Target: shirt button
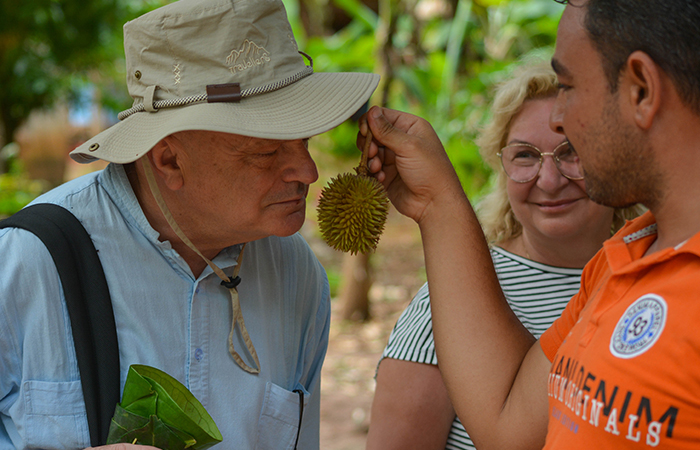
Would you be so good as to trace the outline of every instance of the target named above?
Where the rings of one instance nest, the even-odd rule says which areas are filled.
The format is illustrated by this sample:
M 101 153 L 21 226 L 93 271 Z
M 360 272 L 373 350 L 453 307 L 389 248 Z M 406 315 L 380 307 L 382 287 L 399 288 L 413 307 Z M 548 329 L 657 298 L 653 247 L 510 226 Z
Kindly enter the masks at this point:
M 202 349 L 201 348 L 197 348 L 195 351 L 195 358 L 197 361 L 201 361 L 203 359 L 204 353 Z
M 200 289 L 198 286 L 195 291 L 196 294 L 199 294 L 200 290 Z

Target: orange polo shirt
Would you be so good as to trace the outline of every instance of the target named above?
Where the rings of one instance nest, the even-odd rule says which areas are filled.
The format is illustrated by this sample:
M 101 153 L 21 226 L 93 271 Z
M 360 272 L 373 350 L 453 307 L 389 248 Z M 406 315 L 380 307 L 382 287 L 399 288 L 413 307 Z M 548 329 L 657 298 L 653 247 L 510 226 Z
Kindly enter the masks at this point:
M 541 336 L 540 344 L 552 364 L 548 380 L 549 422 L 545 449 L 649 448 L 698 449 L 700 443 L 700 232 L 680 246 L 642 257 L 657 235 L 653 214 L 646 213 L 620 230 L 587 265 L 583 272 L 581 290 L 570 302 L 561 317 Z

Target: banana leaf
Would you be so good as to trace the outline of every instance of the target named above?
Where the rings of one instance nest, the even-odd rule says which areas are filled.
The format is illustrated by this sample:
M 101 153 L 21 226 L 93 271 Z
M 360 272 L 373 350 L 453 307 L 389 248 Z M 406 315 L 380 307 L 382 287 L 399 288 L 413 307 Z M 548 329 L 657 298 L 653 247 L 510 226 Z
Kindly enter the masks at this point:
M 107 443 L 134 443 L 153 446 L 169 450 L 178 450 L 185 449 L 204 450 L 220 442 L 222 437 L 214 421 L 205 409 L 186 387 L 166 373 L 152 367 L 141 365 L 132 365 L 129 370 L 121 402 L 116 408 L 110 427 Z

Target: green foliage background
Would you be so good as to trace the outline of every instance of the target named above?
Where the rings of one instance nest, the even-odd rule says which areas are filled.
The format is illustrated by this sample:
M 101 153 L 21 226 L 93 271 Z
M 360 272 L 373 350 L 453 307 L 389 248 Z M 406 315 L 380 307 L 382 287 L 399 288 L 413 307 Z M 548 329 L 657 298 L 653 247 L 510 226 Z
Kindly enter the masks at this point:
M 21 162 L 14 159 L 8 163 L 8 171 L 5 173 L 0 173 L 0 219 L 9 216 L 19 210 L 30 202 L 37 196 L 46 190 L 46 184 L 41 180 L 32 180 L 27 177 L 22 168 Z
M 283 0 L 301 50 L 312 56 L 316 71 L 355 71 L 380 73 L 383 81 L 370 102 L 420 115 L 429 120 L 440 136 L 468 194 L 474 198 L 486 184 L 491 172 L 481 161 L 473 141 L 480 127 L 488 118 L 488 108 L 494 85 L 506 77 L 512 64 L 528 53 L 551 53 L 562 6 L 549 0 Z M 0 146 L 12 140 L 12 134 L 33 109 L 47 107 L 57 100 L 78 102 L 85 87 L 95 87 L 100 103 L 115 113 L 132 105 L 124 83 L 122 23 L 169 1 L 165 0 L 24 0 L 0 0 L 0 81 L 3 87 L 0 97 L 0 120 L 6 135 Z M 347 123 L 314 141 L 325 151 L 342 159 L 357 160 L 355 144 L 356 124 Z M 7 198 L 10 189 L 6 185 L 0 188 Z M 22 199 L 28 193 L 20 188 Z
M 410 112 L 430 121 L 440 136 L 469 196 L 476 197 L 489 180 L 490 170 L 482 163 L 473 140 L 488 117 L 488 108 L 495 86 L 505 78 L 520 58 L 531 56 L 549 58 L 553 49 L 557 26 L 563 7 L 551 0 L 456 0 L 443 2 L 411 0 L 379 0 L 377 13 L 359 0 L 284 0 L 300 47 L 314 58 L 314 68 L 319 71 L 356 71 L 381 73 L 382 81 L 370 103 Z M 320 10 L 338 9 L 349 17 L 347 25 L 336 31 L 326 28 L 324 33 L 311 34 L 303 13 L 313 5 Z M 355 138 L 356 126 L 348 123 L 324 135 L 324 148 L 340 157 L 356 158 Z M 437 8 L 432 13 L 428 11 L 430 4 Z

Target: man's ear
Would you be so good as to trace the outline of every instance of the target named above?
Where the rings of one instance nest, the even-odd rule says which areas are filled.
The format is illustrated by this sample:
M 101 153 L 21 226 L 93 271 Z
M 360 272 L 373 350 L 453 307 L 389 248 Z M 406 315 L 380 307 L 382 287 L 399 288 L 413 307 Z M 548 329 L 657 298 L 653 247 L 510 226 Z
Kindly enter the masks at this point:
M 181 168 L 178 159 L 180 152 L 180 144 L 178 140 L 171 136 L 167 136 L 156 144 L 147 155 L 152 166 L 155 176 L 160 179 L 170 190 L 179 190 L 184 185 L 184 180 Z
M 626 69 L 623 73 L 624 80 L 620 85 L 625 86 L 628 94 L 631 108 L 633 108 L 634 120 L 640 128 L 647 130 L 651 127 L 661 105 L 662 93 L 662 79 L 663 75 L 658 65 L 653 61 L 649 55 L 641 51 L 635 51 L 627 58 Z

